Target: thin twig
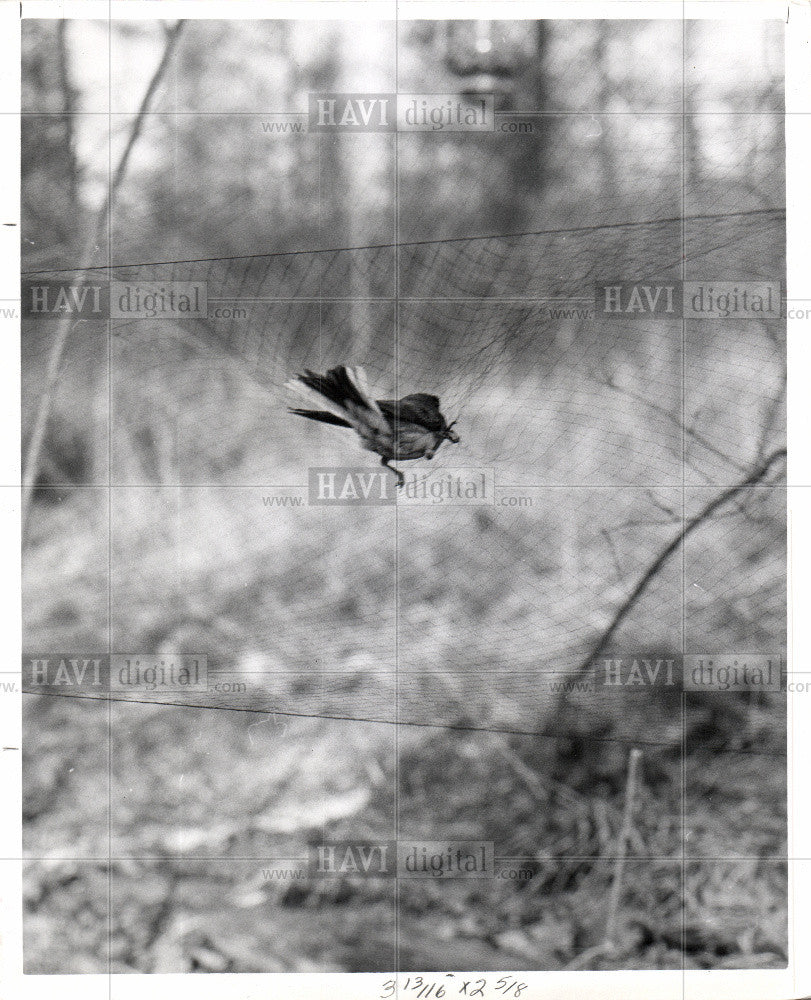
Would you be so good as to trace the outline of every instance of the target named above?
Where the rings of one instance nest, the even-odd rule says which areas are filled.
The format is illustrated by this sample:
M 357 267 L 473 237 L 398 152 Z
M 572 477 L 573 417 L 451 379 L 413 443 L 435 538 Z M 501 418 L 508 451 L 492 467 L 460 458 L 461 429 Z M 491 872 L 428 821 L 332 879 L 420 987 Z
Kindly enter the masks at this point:
M 632 822 L 638 770 L 642 752 L 637 748 L 633 748 L 630 753 L 622 823 L 615 856 L 612 884 L 607 914 L 604 944 L 608 947 L 613 947 L 616 928 L 616 920 L 621 896 L 625 863 Z
M 25 542 L 33 493 L 41 461 L 41 454 L 54 397 L 61 370 L 61 364 L 68 336 L 77 323 L 70 313 L 65 313 L 60 320 L 48 360 L 45 383 L 41 394 L 26 452 L 22 480 L 21 512 L 23 544 Z M 91 261 L 103 234 L 118 189 L 125 175 L 131 151 L 140 134 L 154 94 L 165 71 L 180 34 L 184 21 L 176 22 L 167 33 L 167 40 L 161 60 L 150 81 L 131 129 L 128 141 L 116 168 L 105 198 L 97 213 L 81 260 Z M 87 267 L 77 274 L 74 286 L 78 295 L 87 281 Z

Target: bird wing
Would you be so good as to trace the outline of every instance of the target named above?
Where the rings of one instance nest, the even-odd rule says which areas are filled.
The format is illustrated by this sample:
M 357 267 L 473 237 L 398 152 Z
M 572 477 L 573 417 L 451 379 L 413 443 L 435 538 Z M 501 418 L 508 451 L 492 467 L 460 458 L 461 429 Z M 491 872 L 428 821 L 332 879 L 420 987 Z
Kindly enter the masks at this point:
M 370 390 L 364 369 L 360 365 L 353 368 L 346 368 L 345 371 L 357 389 L 366 406 L 378 415 L 382 415 L 381 411 Z
M 416 393 L 402 397 L 399 401 L 391 400 L 379 400 L 378 405 L 383 414 L 391 420 L 415 423 L 429 430 L 438 432 L 444 429 L 445 423 L 439 408 L 439 398 L 433 395 L 421 393 Z
M 359 398 L 345 401 L 344 405 L 358 433 L 364 442 L 376 450 L 377 446 L 390 442 L 392 437 L 392 426 L 371 394 L 363 367 L 358 366 L 354 368 L 344 368 L 343 370 Z

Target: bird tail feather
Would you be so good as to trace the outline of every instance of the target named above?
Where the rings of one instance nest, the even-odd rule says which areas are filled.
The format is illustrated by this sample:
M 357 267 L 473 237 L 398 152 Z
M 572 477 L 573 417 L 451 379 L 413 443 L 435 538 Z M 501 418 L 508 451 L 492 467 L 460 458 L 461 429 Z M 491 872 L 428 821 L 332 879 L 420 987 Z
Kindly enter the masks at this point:
M 289 408 L 289 412 L 305 417 L 309 419 L 322 422 L 333 425 L 345 427 L 353 427 L 348 421 L 326 410 L 314 410 L 295 408 Z
M 287 389 L 304 398 L 310 407 L 322 410 L 326 404 L 329 412 L 337 418 L 342 419 L 346 418 L 346 411 L 342 405 L 331 400 L 307 384 L 303 382 L 304 375 L 290 380 L 286 384 Z

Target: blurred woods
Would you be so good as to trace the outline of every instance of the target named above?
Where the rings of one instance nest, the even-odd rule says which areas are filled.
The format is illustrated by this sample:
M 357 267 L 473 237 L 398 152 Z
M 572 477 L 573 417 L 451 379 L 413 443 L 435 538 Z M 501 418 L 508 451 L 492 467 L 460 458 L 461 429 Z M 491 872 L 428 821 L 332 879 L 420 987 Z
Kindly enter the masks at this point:
M 308 93 L 320 90 L 421 93 L 497 92 L 500 109 L 526 113 L 532 131 L 489 135 L 458 133 L 401 135 L 398 167 L 400 236 L 403 241 L 643 220 L 678 214 L 682 207 L 682 145 L 685 157 L 686 214 L 781 206 L 784 196 L 775 158 L 783 143 L 781 25 L 695 22 L 686 25 L 685 91 L 682 97 L 682 25 L 678 22 L 421 22 L 392 24 L 279 22 L 189 24 L 177 59 L 140 146 L 113 225 L 113 263 L 384 243 L 392 238 L 395 204 L 393 142 L 391 135 L 320 136 L 306 133 Z M 110 25 L 112 60 L 108 107 L 107 24 L 62 21 L 25 24 L 24 107 L 28 116 L 23 148 L 26 218 L 25 267 L 74 266 L 86 213 L 106 191 L 108 164 L 108 109 L 113 117 L 109 141 L 115 162 L 150 74 L 160 58 L 165 32 L 155 23 L 117 22 Z M 394 76 L 396 38 L 398 42 L 398 81 Z M 743 124 L 732 116 L 747 111 Z
M 25 643 L 28 648 L 206 653 L 212 666 L 249 682 L 248 705 L 388 720 L 399 696 L 399 721 L 520 730 L 512 737 L 324 722 L 286 737 L 329 748 L 311 792 L 343 794 L 328 766 L 335 746 L 345 747 L 341 781 L 363 788 L 362 829 L 390 830 L 392 794 L 401 794 L 401 822 L 435 838 L 464 811 L 468 833 L 497 841 L 497 853 L 612 854 L 629 741 L 645 737 L 647 808 L 636 834 L 639 854 L 682 857 L 681 747 L 685 730 L 692 753 L 715 752 L 691 770 L 691 849 L 708 857 L 777 855 L 783 842 L 784 696 L 688 696 L 686 721 L 667 692 L 571 694 L 575 712 L 557 711 L 549 680 L 581 663 L 656 557 L 708 502 L 784 444 L 785 321 L 688 321 L 594 316 L 596 280 L 780 280 L 784 272 L 783 41 L 780 21 L 363 22 L 188 22 L 146 120 L 95 254 L 78 259 L 165 43 L 165 27 L 148 21 L 23 23 L 23 270 L 28 281 L 90 266 L 125 282 L 206 281 L 209 316 L 185 321 L 80 318 L 70 332 L 48 420 L 25 562 Z M 630 654 L 785 649 L 785 499 L 775 462 L 762 482 L 723 505 L 662 564 L 612 634 L 612 649 Z M 373 464 L 342 433 L 290 418 L 283 383 L 304 365 L 318 370 L 344 362 L 364 365 L 377 396 L 435 391 L 463 441 L 432 464 L 488 467 L 525 502 L 513 506 L 326 509 L 262 501 L 303 498 L 308 466 Z M 168 707 L 121 706 L 120 740 L 150 732 L 138 745 L 139 775 L 121 774 L 144 822 L 123 832 L 128 854 L 159 852 L 177 823 L 206 828 L 205 791 L 182 818 L 150 801 L 168 760 L 212 726 L 251 773 L 243 775 L 246 813 L 259 801 L 270 748 L 225 711 L 192 716 Z M 306 128 L 310 92 L 497 93 L 498 125 L 492 133 L 314 134 Z M 717 951 L 701 935 L 688 965 L 769 964 L 783 948 L 782 873 L 742 868 L 725 875 L 728 899 L 714 914 Z M 572 925 L 551 933 L 545 968 L 571 960 L 580 920 L 600 925 L 608 868 L 575 861 L 546 873 L 522 898 L 525 919 L 542 892 L 579 893 Z M 632 907 L 656 915 L 635 962 L 681 967 L 679 869 L 641 871 Z M 41 775 L 34 764 L 29 848 L 47 854 L 48 839 L 81 828 L 91 854 L 105 830 L 65 819 L 55 789 L 91 787 L 103 770 Z M 23 319 L 24 434 L 29 436 L 57 321 Z M 284 758 L 290 788 L 303 782 L 304 750 Z M 498 928 L 516 925 L 516 907 L 489 902 Z M 216 779 L 217 761 L 195 743 L 195 769 Z M 520 738 L 553 722 L 568 742 Z M 464 789 L 459 799 L 441 795 L 440 765 Z M 393 755 L 407 753 L 402 788 L 393 789 Z M 320 813 L 305 797 L 296 807 L 302 829 Z M 719 871 L 694 874 L 696 899 Z M 757 906 L 756 934 L 743 936 Z
M 780 22 L 415 22 L 411 23 L 189 22 L 147 117 L 110 216 L 111 229 L 90 260 L 76 260 L 165 44 L 166 28 L 150 22 L 27 22 L 24 27 L 23 269 L 47 277 L 50 269 L 106 266 L 108 249 L 118 280 L 205 280 L 210 302 L 208 319 L 186 321 L 114 320 L 110 347 L 105 324 L 82 318 L 71 333 L 49 417 L 36 494 L 42 516 L 50 518 L 55 498 L 99 506 L 92 518 L 106 516 L 100 493 L 45 489 L 81 485 L 302 484 L 308 464 L 346 461 L 355 447 L 334 433 L 290 423 L 282 383 L 303 363 L 315 368 L 350 360 L 365 366 L 378 392 L 435 390 L 466 431 L 454 462 L 496 468 L 501 483 L 556 487 L 623 485 L 651 489 L 643 524 L 627 531 L 615 500 L 604 539 L 583 539 L 599 494 L 565 505 L 536 496 L 556 546 L 528 545 L 519 562 L 551 561 L 566 592 L 590 589 L 590 558 L 610 562 L 612 595 L 627 593 L 637 564 L 678 516 L 671 488 L 732 483 L 782 441 L 785 370 L 782 321 L 690 322 L 682 345 L 681 324 L 656 317 L 626 323 L 587 315 L 596 280 L 681 277 L 710 280 L 778 279 L 783 270 L 782 43 Z M 311 91 L 392 92 L 409 93 L 495 92 L 502 116 L 494 133 L 314 134 L 306 130 L 307 97 Z M 27 320 L 23 335 L 24 422 L 29 431 L 54 333 L 54 321 Z M 570 594 L 554 596 L 561 610 L 553 654 L 571 645 Z M 766 634 L 782 637 L 779 613 Z

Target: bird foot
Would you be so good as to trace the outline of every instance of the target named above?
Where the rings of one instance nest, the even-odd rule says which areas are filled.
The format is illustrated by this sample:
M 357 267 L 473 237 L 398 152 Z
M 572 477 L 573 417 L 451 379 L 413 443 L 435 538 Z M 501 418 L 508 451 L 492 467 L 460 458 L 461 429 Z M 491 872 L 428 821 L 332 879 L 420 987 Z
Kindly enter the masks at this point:
M 381 464 L 395 474 L 397 478 L 397 488 L 402 489 L 405 482 L 405 478 L 402 472 L 389 464 L 389 460 L 383 457 Z

